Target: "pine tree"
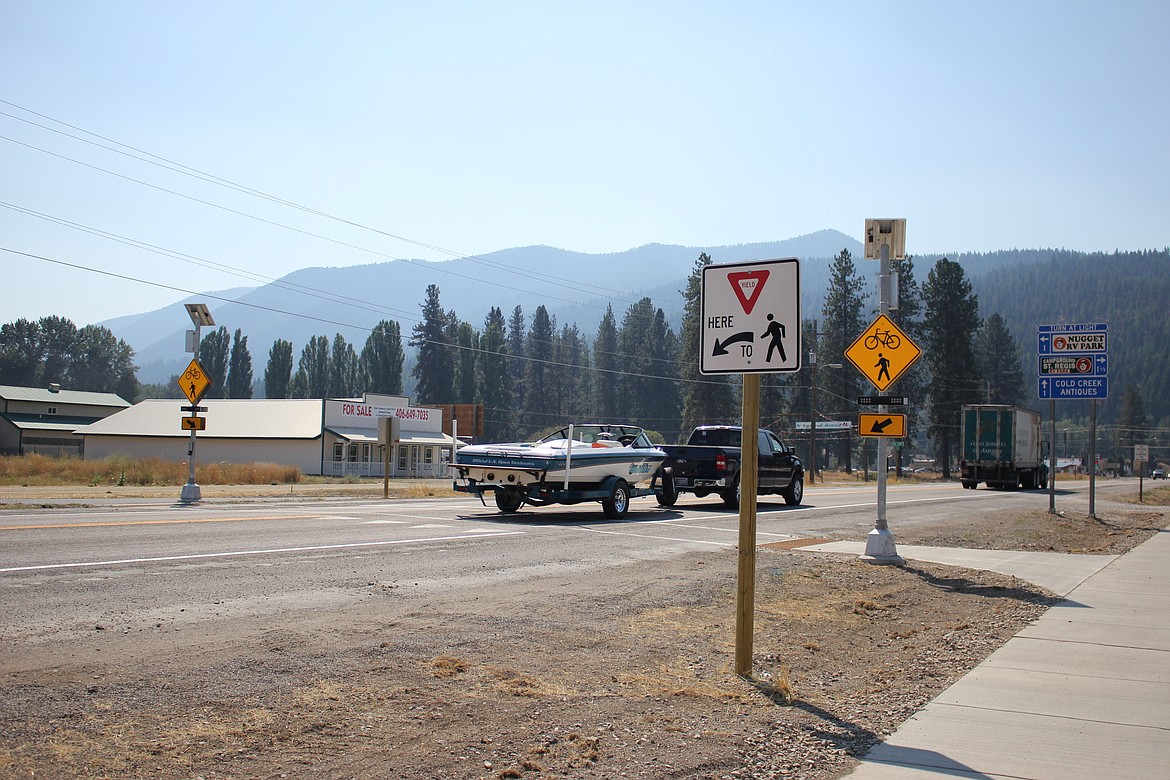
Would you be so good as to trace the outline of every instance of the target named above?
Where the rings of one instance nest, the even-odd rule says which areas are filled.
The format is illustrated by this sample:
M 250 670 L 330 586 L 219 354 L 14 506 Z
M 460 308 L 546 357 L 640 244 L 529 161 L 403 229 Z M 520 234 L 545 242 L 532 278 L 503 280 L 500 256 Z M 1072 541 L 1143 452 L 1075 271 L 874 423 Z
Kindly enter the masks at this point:
M 523 416 L 529 433 L 540 431 L 558 422 L 556 412 L 556 400 L 553 396 L 552 389 L 556 368 L 553 364 L 555 321 L 549 316 L 545 305 L 539 305 L 534 313 L 530 329 L 526 339 L 527 348 L 524 383 L 525 391 L 525 405 Z
M 507 435 L 506 419 L 510 416 L 509 405 L 508 366 L 505 330 L 507 326 L 502 311 L 497 307 L 491 307 L 484 324 L 484 329 L 480 342 L 481 353 L 476 363 L 476 391 L 475 402 L 484 405 L 484 436 L 487 441 L 495 441 Z
M 599 324 L 592 351 L 595 370 L 591 391 L 591 412 L 598 421 L 614 421 L 618 416 L 618 389 L 620 382 L 620 360 L 618 354 L 618 333 L 612 305 L 607 305 L 607 309 Z
M 822 310 L 822 333 L 818 339 L 817 352 L 821 366 L 842 361 L 845 351 L 866 328 L 862 318 L 865 283 L 858 275 L 849 250 L 843 249 L 834 259 L 830 272 L 830 280 Z M 860 381 L 858 372 L 846 370 L 818 370 L 818 413 L 834 415 L 840 418 L 851 418 L 856 411 L 855 398 L 859 395 Z M 852 471 L 853 442 L 851 436 L 846 436 L 837 443 L 838 456 L 848 472 Z
M 922 289 L 925 308 L 923 328 L 925 358 L 930 366 L 932 378 L 930 388 L 931 404 L 929 434 L 938 446 L 944 480 L 951 477 L 950 465 L 959 441 L 961 405 L 979 400 L 977 389 L 979 384 L 973 344 L 974 337 L 980 325 L 978 303 L 961 265 L 942 257 L 930 272 Z
M 684 311 L 677 353 L 678 373 L 682 383 L 681 411 L 682 417 L 680 439 L 696 426 L 727 421 L 739 417 L 739 404 L 735 397 L 732 384 L 725 375 L 704 376 L 699 371 L 701 328 L 702 269 L 711 263 L 711 257 L 703 252 L 694 264 L 685 289 L 680 291 L 684 299 Z
M 409 345 L 418 349 L 418 359 L 411 373 L 416 380 L 417 403 L 421 405 L 448 403 L 454 384 L 454 361 L 451 347 L 448 341 L 448 317 L 441 307 L 438 287 L 432 284 L 427 287 L 425 301 L 421 306 L 423 319 L 413 327 Z
M 1011 335 L 1004 320 L 998 313 L 994 313 L 985 320 L 978 334 L 975 345 L 976 370 L 985 384 L 985 400 L 989 403 L 1014 405 L 1023 403 L 1027 397 L 1018 345 Z

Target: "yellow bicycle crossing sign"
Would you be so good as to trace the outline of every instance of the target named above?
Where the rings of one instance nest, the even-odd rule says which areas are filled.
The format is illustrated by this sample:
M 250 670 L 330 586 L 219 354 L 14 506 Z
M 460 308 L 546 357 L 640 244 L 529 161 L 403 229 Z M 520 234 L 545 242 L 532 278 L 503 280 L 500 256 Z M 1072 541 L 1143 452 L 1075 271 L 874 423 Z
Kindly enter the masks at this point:
M 874 321 L 845 351 L 845 357 L 867 377 L 879 391 L 884 391 L 920 357 L 922 351 L 889 317 L 883 314 L 878 316 Z
M 184 394 L 192 404 L 197 404 L 210 387 L 213 382 L 197 359 L 192 359 L 182 374 L 177 378 L 177 383 Z

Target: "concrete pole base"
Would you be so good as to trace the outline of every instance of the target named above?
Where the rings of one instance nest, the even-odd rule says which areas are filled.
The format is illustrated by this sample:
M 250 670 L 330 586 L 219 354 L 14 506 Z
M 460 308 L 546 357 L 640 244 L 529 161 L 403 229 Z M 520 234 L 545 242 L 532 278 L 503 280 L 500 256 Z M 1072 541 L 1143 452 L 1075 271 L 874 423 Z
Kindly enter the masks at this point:
M 180 501 L 184 503 L 193 503 L 201 501 L 201 493 L 200 486 L 194 482 L 188 482 L 183 487 L 181 492 Z
M 896 546 L 892 535 L 888 529 L 878 529 L 874 528 L 867 536 L 865 553 L 860 556 L 861 560 L 875 564 L 886 565 L 901 565 L 906 562 L 897 552 Z

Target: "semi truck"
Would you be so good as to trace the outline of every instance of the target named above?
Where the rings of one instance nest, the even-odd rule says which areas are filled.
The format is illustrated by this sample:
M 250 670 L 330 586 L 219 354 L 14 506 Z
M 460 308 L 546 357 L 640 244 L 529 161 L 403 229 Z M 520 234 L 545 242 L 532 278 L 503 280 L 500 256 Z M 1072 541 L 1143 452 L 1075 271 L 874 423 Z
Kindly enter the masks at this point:
M 960 460 L 960 477 L 963 488 L 974 489 L 982 482 L 991 488 L 1015 490 L 1044 488 L 1047 483 L 1048 470 L 1044 459 L 1046 447 L 1041 439 L 1041 418 L 1039 413 L 1022 407 L 1009 405 L 979 404 L 962 406 L 962 452 Z

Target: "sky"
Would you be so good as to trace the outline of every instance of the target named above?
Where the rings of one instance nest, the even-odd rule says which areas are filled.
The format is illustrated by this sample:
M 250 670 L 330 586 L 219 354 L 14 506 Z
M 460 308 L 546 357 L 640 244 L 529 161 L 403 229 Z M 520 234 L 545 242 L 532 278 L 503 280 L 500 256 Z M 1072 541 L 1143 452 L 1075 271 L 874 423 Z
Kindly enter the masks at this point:
M 617 252 L 650 243 L 713 246 L 780 240 L 831 228 L 861 239 L 865 218 L 906 217 L 906 251 L 917 254 L 1043 248 L 1095 251 L 1162 249 L 1170 244 L 1170 6 L 1165 0 L 744 1 L 436 2 L 65 0 L 0 0 L 0 323 L 58 315 L 82 325 L 160 308 L 195 293 L 261 284 L 308 266 L 338 267 L 400 259 L 444 260 L 520 246 L 545 245 L 589 253 Z

